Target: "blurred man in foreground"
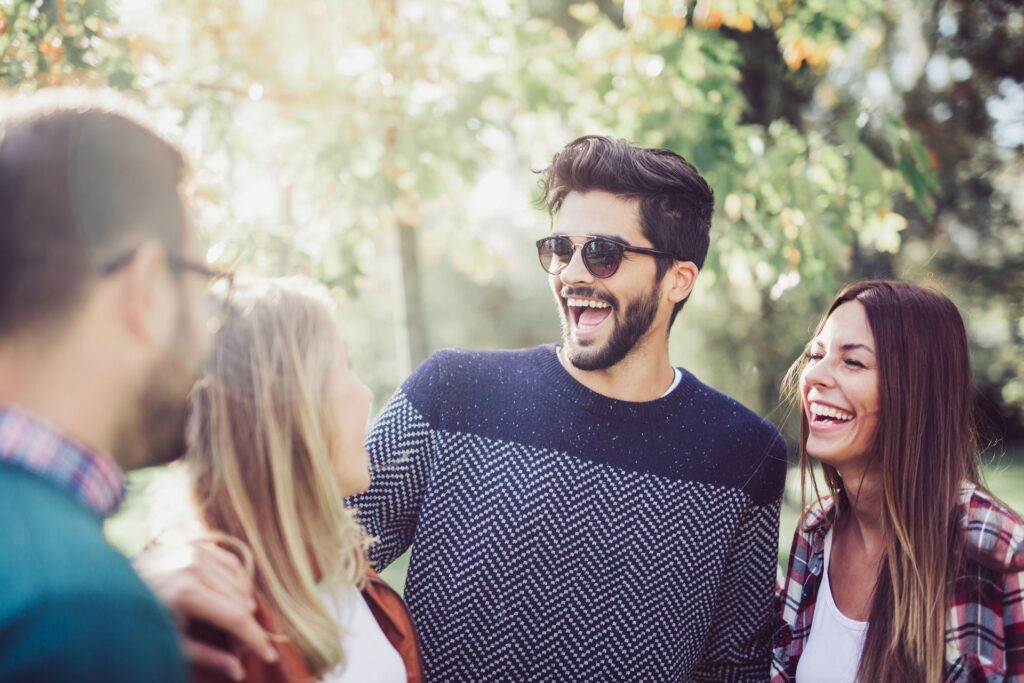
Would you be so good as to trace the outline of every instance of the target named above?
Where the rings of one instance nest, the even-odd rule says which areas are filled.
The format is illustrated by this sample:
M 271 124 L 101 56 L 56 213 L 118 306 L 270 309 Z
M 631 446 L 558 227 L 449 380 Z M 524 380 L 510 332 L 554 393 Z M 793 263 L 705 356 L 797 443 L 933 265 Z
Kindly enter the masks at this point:
M 167 613 L 121 555 L 103 537 L 102 522 L 124 499 L 123 471 L 170 461 L 183 453 L 187 394 L 210 347 L 210 324 L 219 310 L 208 297 L 213 281 L 223 279 L 206 265 L 180 189 L 188 168 L 180 151 L 130 113 L 126 103 L 109 95 L 54 91 L 3 103 L 0 130 L 0 549 L 0 681 L 185 681 L 181 645 Z M 198 567 L 166 576 L 151 570 L 153 584 L 186 621 L 191 616 L 229 625 L 260 653 L 270 646 L 248 613 L 226 611 L 216 594 L 250 591 L 233 558 L 206 549 Z M 229 669 L 232 661 L 214 657 L 201 644 L 184 641 L 190 657 Z M 228 597 L 227 605 L 246 604 Z

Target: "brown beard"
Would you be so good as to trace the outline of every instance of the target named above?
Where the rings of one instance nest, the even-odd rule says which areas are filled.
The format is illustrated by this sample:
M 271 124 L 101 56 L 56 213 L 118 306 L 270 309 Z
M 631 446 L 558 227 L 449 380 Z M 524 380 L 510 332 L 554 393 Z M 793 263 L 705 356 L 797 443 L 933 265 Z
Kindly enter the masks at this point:
M 177 332 L 171 346 L 152 370 L 138 398 L 129 419 L 124 422 L 115 443 L 114 454 L 127 470 L 165 464 L 183 457 L 186 449 L 186 429 L 188 417 L 188 394 L 200 376 L 201 359 L 196 358 L 196 336 L 184 310 L 184 305 L 179 305 Z
M 138 420 L 145 443 L 145 450 L 140 453 L 143 459 L 139 466 L 151 466 L 169 463 L 183 456 L 186 449 L 186 430 L 188 414 L 188 394 L 198 377 L 198 373 L 185 371 L 175 360 L 165 357 L 151 377 L 140 398 Z
M 614 302 L 612 315 L 615 326 L 609 339 L 602 347 L 587 351 L 570 351 L 568 346 L 569 328 L 566 311 L 562 311 L 563 344 L 566 348 L 566 358 L 577 368 L 585 371 L 602 370 L 614 366 L 629 354 L 638 342 L 650 329 L 658 310 L 658 292 L 656 285 L 646 294 L 642 294 L 627 304 L 620 320 L 618 301 Z

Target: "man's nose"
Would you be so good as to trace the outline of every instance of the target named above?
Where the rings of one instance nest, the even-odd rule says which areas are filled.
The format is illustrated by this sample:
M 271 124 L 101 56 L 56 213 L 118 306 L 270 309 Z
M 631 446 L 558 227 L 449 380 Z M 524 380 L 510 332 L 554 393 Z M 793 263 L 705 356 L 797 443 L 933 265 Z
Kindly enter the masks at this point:
M 594 278 L 587 269 L 583 261 L 582 247 L 574 247 L 573 254 L 565 268 L 559 273 L 559 277 L 564 284 L 570 284 L 590 281 Z

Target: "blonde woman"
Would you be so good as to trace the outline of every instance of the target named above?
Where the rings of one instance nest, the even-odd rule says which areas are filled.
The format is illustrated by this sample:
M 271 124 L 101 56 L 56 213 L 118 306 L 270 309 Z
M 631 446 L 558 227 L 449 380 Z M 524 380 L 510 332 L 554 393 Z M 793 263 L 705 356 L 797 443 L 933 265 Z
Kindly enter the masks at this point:
M 217 338 L 207 371 L 193 393 L 190 446 L 184 462 L 200 517 L 208 530 L 237 539 L 250 553 L 262 625 L 277 637 L 279 661 L 271 666 L 252 656 L 240 654 L 248 681 L 312 680 L 396 683 L 421 680 L 421 666 L 411 621 L 400 598 L 370 570 L 365 552 L 369 539 L 343 501 L 369 485 L 368 457 L 363 444 L 371 397 L 368 390 L 351 371 L 327 289 L 301 277 L 244 282 L 235 289 L 230 317 Z M 213 680 L 211 672 L 195 672 L 200 680 Z

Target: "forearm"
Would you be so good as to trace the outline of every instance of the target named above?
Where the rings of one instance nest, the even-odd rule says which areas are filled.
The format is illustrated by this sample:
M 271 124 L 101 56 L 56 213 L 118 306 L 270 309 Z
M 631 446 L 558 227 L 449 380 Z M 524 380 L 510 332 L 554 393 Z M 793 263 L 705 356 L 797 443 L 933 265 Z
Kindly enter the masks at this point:
M 774 601 L 778 547 L 778 521 L 781 499 L 761 506 L 751 505 L 734 535 L 719 590 L 715 616 L 704 655 L 693 680 L 719 683 L 767 681 L 769 677 L 772 641 L 775 628 Z
M 371 460 L 371 485 L 367 491 L 348 500 L 348 504 L 357 509 L 359 520 L 377 541 L 370 549 L 370 555 L 378 570 L 386 567 L 408 549 L 412 542 L 429 476 L 430 464 L 435 447 L 436 433 L 434 425 L 436 418 L 435 399 L 439 373 L 439 361 L 432 357 L 392 397 L 376 421 L 367 439 L 367 446 Z

